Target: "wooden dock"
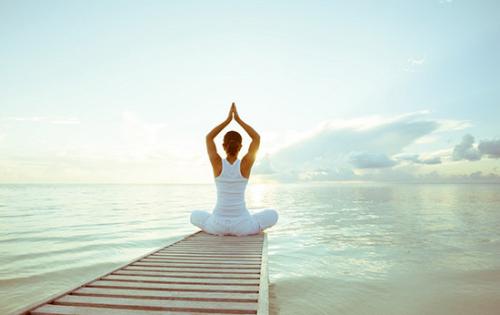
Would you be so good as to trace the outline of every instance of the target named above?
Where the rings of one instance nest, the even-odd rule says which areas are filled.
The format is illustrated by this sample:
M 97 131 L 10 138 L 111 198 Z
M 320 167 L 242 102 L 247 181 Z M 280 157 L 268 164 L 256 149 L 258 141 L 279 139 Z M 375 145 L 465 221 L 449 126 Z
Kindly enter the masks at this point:
M 189 235 L 174 243 L 140 257 L 103 275 L 76 287 L 26 307 L 12 314 L 52 315 L 57 314 L 82 314 L 137 315 L 174 314 L 178 315 L 195 314 L 268 314 L 267 233 L 243 237 L 227 236 L 214 236 L 201 231 Z

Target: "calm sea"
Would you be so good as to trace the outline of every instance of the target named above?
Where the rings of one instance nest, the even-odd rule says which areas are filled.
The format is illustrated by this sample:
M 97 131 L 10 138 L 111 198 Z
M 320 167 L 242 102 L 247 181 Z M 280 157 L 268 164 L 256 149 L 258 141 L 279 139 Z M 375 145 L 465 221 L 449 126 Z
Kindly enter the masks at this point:
M 500 185 L 462 185 L 304 184 L 250 184 L 247 191 L 247 205 L 251 210 L 268 207 L 276 208 L 280 214 L 279 224 L 268 231 L 272 314 L 500 314 Z M 194 209 L 211 210 L 215 202 L 215 185 L 0 185 L 0 314 L 11 311 L 96 277 L 127 262 L 195 231 L 189 223 L 189 212 Z

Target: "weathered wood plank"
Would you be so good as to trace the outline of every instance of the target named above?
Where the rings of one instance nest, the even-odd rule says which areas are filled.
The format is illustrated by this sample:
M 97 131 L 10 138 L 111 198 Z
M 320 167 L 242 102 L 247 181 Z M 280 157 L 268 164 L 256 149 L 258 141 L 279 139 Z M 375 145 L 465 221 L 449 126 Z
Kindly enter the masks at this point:
M 261 248 L 257 249 L 248 249 L 236 247 L 232 248 L 228 247 L 222 248 L 223 247 L 219 248 L 214 247 L 208 249 L 207 246 L 193 247 L 189 246 L 191 247 L 177 246 L 179 247 L 173 247 L 165 251 L 171 252 L 174 251 L 186 251 L 215 252 L 228 252 L 232 253 L 236 252 L 245 253 L 250 253 L 261 252 Z
M 133 274 L 138 275 L 148 275 L 162 277 L 183 277 L 190 278 L 195 277 L 199 278 L 216 279 L 260 279 L 260 274 L 256 273 L 246 275 L 236 274 L 211 274 L 201 273 L 197 272 L 196 274 L 183 272 L 169 272 L 153 271 L 131 270 L 127 270 L 124 269 L 113 272 L 113 274 L 120 274 L 129 275 Z
M 209 246 L 212 248 L 237 248 L 256 249 L 260 249 L 262 246 L 262 244 L 240 244 L 236 243 L 232 244 L 229 243 L 225 244 L 211 244 L 208 242 L 206 243 L 182 243 L 171 246 L 168 248 L 181 247 L 198 247 Z
M 159 283 L 176 283 L 181 284 L 181 283 L 220 284 L 246 284 L 258 285 L 260 280 L 260 279 L 249 280 L 237 279 L 218 279 L 210 278 L 212 279 L 202 278 L 196 278 L 194 275 L 190 278 L 161 277 L 157 276 L 153 277 L 149 277 L 144 275 L 130 275 L 116 274 L 112 274 L 101 279 L 105 280 L 132 280 L 136 281 L 138 280 L 142 280 L 146 282 L 153 280 Z
M 191 315 L 210 314 L 212 315 L 217 313 L 185 312 L 156 311 L 148 310 L 150 311 L 136 310 L 115 309 L 105 308 L 88 307 L 74 306 L 60 305 L 44 304 L 43 306 L 39 307 L 29 313 L 32 315 Z M 218 313 L 220 315 L 225 313 Z
M 260 259 L 262 256 L 259 254 L 218 254 L 210 255 L 195 253 L 174 253 L 162 252 L 158 252 L 151 255 L 151 256 L 180 257 L 198 257 L 219 258 L 253 258 Z
M 257 245 L 245 244 L 240 244 L 236 243 L 230 244 L 216 244 L 212 245 L 206 244 L 195 244 L 191 243 L 191 244 L 186 243 L 186 244 L 182 243 L 180 244 L 176 244 L 169 247 L 167 248 L 182 247 L 192 247 L 209 246 L 215 248 L 240 248 L 253 249 L 257 249 L 261 248 L 262 244 Z
M 260 260 L 238 260 L 230 259 L 214 261 L 206 259 L 199 259 L 195 260 L 191 259 L 192 260 L 186 259 L 170 259 L 151 257 L 146 257 L 148 258 L 141 259 L 140 262 L 152 262 L 165 263 L 188 264 L 198 264 L 202 263 L 204 264 L 225 265 L 229 265 L 242 264 L 247 265 L 247 264 L 260 266 Z
M 208 264 L 201 263 L 195 264 L 173 263 L 146 262 L 139 261 L 131 265 L 138 266 L 162 267 L 179 268 L 186 268 L 209 269 L 255 269 L 259 270 L 260 266 L 253 264 L 236 264 L 224 266 L 220 265 Z
M 241 237 L 237 236 L 224 236 L 228 238 L 227 239 L 221 240 L 220 238 L 221 236 L 204 233 L 202 234 L 193 236 L 192 238 L 188 238 L 188 240 L 196 239 L 197 240 L 205 240 L 214 239 L 221 242 L 223 241 L 227 242 L 232 241 L 245 241 L 258 240 L 262 240 L 264 235 L 260 234 L 250 235 Z
M 186 241 L 181 245 L 200 245 L 221 246 L 241 246 L 258 247 L 262 246 L 262 241 L 254 242 L 224 242 L 216 243 L 213 241 L 209 240 L 207 241 Z M 175 244 L 178 245 L 180 244 Z M 174 246 L 176 245 L 171 245 Z
M 200 257 L 196 258 L 190 257 L 164 257 L 151 255 L 139 261 L 166 261 L 189 262 L 196 262 L 203 261 L 207 263 L 232 263 L 230 264 L 239 263 L 251 263 L 260 264 L 261 258 L 241 258 L 235 259 L 237 258 L 227 259 L 228 258 Z
M 234 302 L 257 302 L 258 297 L 258 293 L 248 293 L 233 295 L 235 294 L 220 292 L 201 292 L 179 291 L 166 291 L 146 290 L 124 289 L 125 288 L 114 289 L 94 287 L 83 287 L 73 292 L 72 294 L 89 295 L 93 294 L 96 295 L 122 295 L 139 297 L 157 298 L 188 299 L 210 299 L 215 301 L 219 299 L 230 300 Z
M 214 291 L 227 291 L 254 292 L 258 292 L 259 286 L 257 285 L 249 285 L 227 284 L 183 283 L 153 282 L 128 280 L 108 279 L 104 279 L 93 282 L 87 286 L 97 287 L 98 286 L 103 287 L 107 286 L 118 287 L 126 287 L 143 288 L 160 289 L 183 290 L 191 290 Z
M 214 250 L 206 249 L 202 251 L 196 250 L 190 249 L 192 250 L 173 249 L 171 250 L 165 251 L 161 251 L 158 253 L 173 253 L 186 254 L 184 253 L 193 254 L 215 255 L 229 255 L 227 256 L 236 255 L 249 255 L 253 253 L 252 251 L 242 251 L 218 250 Z
M 183 268 L 159 267 L 151 266 L 137 266 L 131 265 L 122 269 L 127 270 L 140 270 L 151 271 L 174 272 L 185 272 L 201 274 L 201 273 L 206 274 L 259 274 L 261 271 L 254 269 L 250 269 L 244 268 L 227 270 L 221 269 L 191 268 L 187 267 Z
M 206 292 L 210 291 L 215 292 L 223 292 L 246 293 L 255 293 L 259 292 L 259 286 L 249 286 L 227 285 L 205 285 L 183 284 L 150 283 L 141 282 L 125 281 L 99 280 L 87 285 L 93 287 L 127 288 L 142 289 L 154 289 L 172 291 L 195 291 Z
M 202 311 L 213 310 L 222 312 L 226 312 L 229 310 L 237 310 L 248 313 L 257 310 L 257 303 L 220 302 L 195 301 L 177 300 L 148 300 L 129 298 L 115 298 L 91 296 L 66 295 L 54 301 L 54 304 L 59 305 L 92 306 L 90 305 L 114 308 L 113 307 L 124 309 L 180 311 L 185 308 L 188 311 L 198 310 Z
M 160 267 L 183 268 L 187 267 L 188 268 L 193 268 L 216 269 L 236 269 L 243 268 L 256 269 L 260 269 L 260 264 L 249 263 L 239 264 L 219 264 L 200 262 L 193 263 L 193 262 L 182 263 L 171 261 L 162 262 L 160 261 L 147 261 L 141 260 L 133 264 L 135 266 L 155 266 Z

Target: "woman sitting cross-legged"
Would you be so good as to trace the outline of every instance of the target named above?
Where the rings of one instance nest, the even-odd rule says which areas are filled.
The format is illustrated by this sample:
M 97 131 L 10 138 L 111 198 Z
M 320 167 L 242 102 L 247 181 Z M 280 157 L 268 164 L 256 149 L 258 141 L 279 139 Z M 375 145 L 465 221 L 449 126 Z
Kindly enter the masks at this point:
M 253 128 L 241 120 L 237 112 L 235 104 L 232 103 L 230 111 L 226 120 L 214 128 L 206 137 L 207 150 L 213 170 L 217 192 L 217 201 L 212 213 L 200 210 L 194 210 L 191 214 L 191 223 L 209 234 L 242 236 L 256 234 L 276 224 L 278 217 L 277 211 L 273 209 L 264 209 L 251 215 L 245 204 L 245 191 L 260 143 L 260 136 Z M 218 153 L 213 139 L 234 119 L 248 133 L 252 140 L 247 154 L 240 160 L 238 154 L 242 146 L 242 137 L 237 131 L 229 131 L 224 135 L 223 146 L 227 156 L 223 160 Z

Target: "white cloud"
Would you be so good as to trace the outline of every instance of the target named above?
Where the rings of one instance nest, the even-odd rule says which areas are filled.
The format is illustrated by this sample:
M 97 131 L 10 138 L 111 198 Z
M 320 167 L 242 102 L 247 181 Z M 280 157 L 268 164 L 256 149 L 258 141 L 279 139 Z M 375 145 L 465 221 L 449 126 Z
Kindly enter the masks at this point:
M 453 150 L 452 158 L 456 161 L 464 160 L 475 161 L 480 160 L 484 156 L 496 159 L 500 158 L 500 140 L 484 140 L 480 141 L 479 145 L 475 145 L 475 140 L 473 136 L 469 134 L 465 134 L 460 144 L 456 145 Z
M 119 114 L 116 121 L 110 122 L 103 129 L 89 123 L 86 127 L 91 130 L 82 134 L 73 142 L 66 142 L 35 154 L 11 152 L 0 157 L 0 181 L 14 182 L 18 181 L 27 182 L 193 182 L 200 181 L 201 168 L 193 163 L 192 154 L 181 150 L 173 141 L 178 135 L 168 131 L 164 123 L 147 121 L 136 113 L 128 111 Z M 20 121 L 33 122 L 40 122 L 36 118 Z
M 80 121 L 76 119 L 69 118 L 67 119 L 52 119 L 48 121 L 49 123 L 54 124 L 72 125 L 76 124 L 80 124 Z
M 430 172 L 420 173 L 402 169 L 389 168 L 380 170 L 368 174 L 364 174 L 356 178 L 359 180 L 380 181 L 399 182 L 422 183 L 500 183 L 500 176 L 497 174 L 487 173 L 480 171 L 475 171 L 470 173 L 454 174 L 443 174 L 435 170 Z
M 2 126 L 0 126 L 0 143 L 2 143 L 4 139 L 5 139 L 7 135 L 5 131 L 4 131 Z
M 463 136 L 461 143 L 455 146 L 453 150 L 453 154 L 452 156 L 453 160 L 457 161 L 462 160 L 466 160 L 473 161 L 481 159 L 481 154 L 474 145 L 475 141 L 473 135 L 467 134 Z
M 434 170 L 433 172 L 419 175 L 414 177 L 413 181 L 431 183 L 496 183 L 496 184 L 500 183 L 500 176 L 496 174 L 490 173 L 485 173 L 481 171 L 476 171 L 469 174 L 445 175 L 440 174 Z
M 40 123 L 59 124 L 72 125 L 81 123 L 79 119 L 67 117 L 56 117 L 34 116 L 29 116 L 27 117 L 10 117 L 5 120 L 11 121 L 22 122 Z
M 310 180 L 321 181 L 325 180 L 334 181 L 351 181 L 357 179 L 358 176 L 355 174 L 351 168 L 335 168 L 333 169 L 319 168 L 313 170 L 302 172 L 298 174 L 298 179 L 303 180 Z
M 409 58 L 408 61 L 409 64 L 414 65 L 418 65 L 416 66 L 423 65 L 425 63 L 425 59 L 423 58 Z
M 437 121 L 439 125 L 438 129 L 435 131 L 436 133 L 443 132 L 456 131 L 463 130 L 472 126 L 471 122 L 462 120 L 439 119 L 435 121 Z
M 161 133 L 167 125 L 163 123 L 156 123 L 146 122 L 135 113 L 130 111 L 124 111 L 121 116 L 120 133 L 120 137 L 118 147 L 119 152 L 125 156 L 123 157 L 142 159 L 148 157 L 161 156 L 158 150 L 164 146 L 161 143 Z
M 416 144 L 427 144 L 432 143 L 437 141 L 439 139 L 435 136 L 429 135 L 428 136 L 424 136 L 420 138 L 415 141 Z
M 351 163 L 352 153 L 361 153 L 375 155 L 385 155 L 389 157 L 395 154 L 401 153 L 402 149 L 422 137 L 431 133 L 439 128 L 439 122 L 427 118 L 427 112 L 417 112 L 388 118 L 380 117 L 363 118 L 352 120 L 347 120 L 341 123 L 331 122 L 324 123 L 307 137 L 296 142 L 270 156 L 273 167 L 278 171 L 290 169 L 311 170 L 324 167 L 328 169 L 349 167 Z
M 420 158 L 418 162 L 417 163 L 430 165 L 441 164 L 442 162 L 440 157 L 438 156 L 434 156 L 436 157 L 424 158 Z
M 467 136 L 465 141 L 454 150 L 447 148 L 428 153 L 413 154 L 405 153 L 404 149 L 419 142 L 422 138 L 430 137 L 439 138 L 440 134 L 460 130 L 470 126 L 469 122 L 444 119 L 431 119 L 428 111 L 422 111 L 391 117 L 363 117 L 355 119 L 342 121 L 325 121 L 301 138 L 258 162 L 256 174 L 264 175 L 268 178 L 287 181 L 298 180 L 384 180 L 418 180 L 418 175 L 449 161 L 450 156 L 474 158 L 475 146 L 472 151 L 470 140 Z M 489 142 L 484 145 L 494 156 L 497 143 Z
M 259 174 L 263 175 L 276 173 L 275 172 L 275 171 L 270 160 L 270 157 L 268 153 L 266 156 L 259 160 L 253 168 L 252 170 L 252 174 Z
M 375 153 L 369 153 L 363 152 L 361 153 L 351 153 L 350 158 L 349 156 L 349 161 L 355 168 L 359 169 L 382 168 L 391 167 L 397 164 L 397 162 L 389 158 L 385 154 Z
M 404 154 L 399 154 L 394 157 L 396 160 L 401 161 L 405 161 L 414 163 L 419 164 L 425 164 L 429 165 L 440 164 L 442 163 L 441 156 L 433 155 L 435 156 L 421 156 L 418 154 L 410 154 L 402 153 Z
M 424 57 L 412 57 L 407 59 L 406 64 L 403 65 L 402 70 L 405 72 L 410 72 L 410 73 L 419 71 L 424 65 L 426 61 Z
M 500 158 L 500 140 L 484 140 L 479 143 L 478 148 L 479 152 L 483 155 L 486 155 L 491 158 L 496 158 L 496 159 Z

